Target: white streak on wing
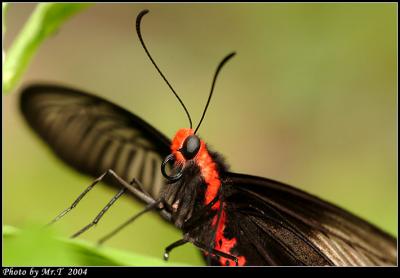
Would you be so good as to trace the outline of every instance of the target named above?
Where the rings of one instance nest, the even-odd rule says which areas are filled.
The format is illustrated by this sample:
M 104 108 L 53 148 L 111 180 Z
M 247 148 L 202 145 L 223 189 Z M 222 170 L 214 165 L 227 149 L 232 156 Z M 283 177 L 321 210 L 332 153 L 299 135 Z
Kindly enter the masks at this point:
M 310 238 L 313 243 L 324 252 L 327 257 L 336 265 L 341 266 L 351 266 L 349 265 L 358 266 L 369 266 L 383 263 L 377 258 L 378 262 L 375 262 L 364 253 L 364 250 L 357 248 L 355 248 L 344 241 L 334 236 L 328 237 L 321 233 L 318 232 L 313 235 L 315 236 Z
M 127 176 L 127 180 L 130 181 L 132 181 L 134 177 L 135 178 L 137 179 L 141 167 L 143 167 L 143 163 L 144 155 L 145 154 L 143 149 L 141 148 L 137 148 L 136 151 L 135 155 L 134 155 L 129 163 Z M 145 189 L 147 190 L 146 186 L 149 186 L 145 184 L 144 185 Z
M 152 153 L 152 161 L 153 159 L 152 166 L 153 164 L 155 168 L 153 172 L 154 172 L 153 182 L 152 187 L 151 193 L 153 197 L 158 198 L 164 184 L 164 178 L 161 173 L 161 158 L 158 154 L 154 153 Z
M 88 136 L 90 136 L 90 140 L 87 141 L 89 141 L 91 146 L 91 151 L 87 155 L 87 160 L 88 168 L 91 169 L 98 169 L 97 165 L 98 161 L 97 161 L 99 153 L 105 143 L 106 143 L 107 139 L 106 137 L 98 136 L 92 133 Z
M 125 176 L 124 169 L 124 168 L 127 162 L 128 164 L 128 159 L 129 153 L 132 148 L 131 146 L 126 144 L 122 144 L 121 147 L 122 148 L 120 151 L 119 156 L 116 161 L 115 168 L 116 169 L 113 169 L 117 174 L 127 182 L 132 182 Z
M 158 161 L 159 164 L 156 165 L 158 165 L 157 167 L 158 171 L 155 172 L 154 184 L 153 189 L 153 196 L 159 197 L 159 195 L 160 195 L 164 185 L 165 185 L 165 181 L 164 177 L 163 177 L 160 169 L 161 167 L 161 161 Z
M 150 191 L 152 186 L 151 181 L 152 183 L 152 176 L 151 178 L 152 172 L 152 153 L 151 151 L 147 151 L 146 154 L 142 167 L 143 167 L 142 175 L 142 179 L 141 181 L 145 188 L 148 193 Z
M 323 253 L 332 261 L 337 265 L 342 266 L 346 265 L 349 263 L 344 261 L 341 255 L 339 254 L 337 249 L 332 247 L 330 241 L 324 234 L 317 232 L 315 234 L 315 238 L 313 237 L 310 238 L 313 243 L 319 248 L 320 248 Z M 327 253 L 326 250 L 330 250 Z
M 337 249 L 341 255 L 342 258 L 346 259 L 347 266 L 348 265 L 360 265 L 354 259 L 352 256 L 348 255 L 349 254 L 348 249 L 346 248 L 343 248 L 346 243 L 342 241 L 339 244 L 336 239 L 337 238 L 331 238 L 330 241 L 331 241 L 331 245 Z M 347 249 L 347 251 L 345 250 L 346 249 Z M 342 243 L 344 244 L 341 244 Z
M 118 142 L 119 141 L 111 140 L 111 142 L 108 146 L 104 154 L 100 159 L 101 159 L 101 163 L 100 166 L 101 172 L 103 172 L 107 171 L 110 167 L 114 158 L 114 156 L 119 145 Z M 111 169 L 114 170 L 116 169 Z

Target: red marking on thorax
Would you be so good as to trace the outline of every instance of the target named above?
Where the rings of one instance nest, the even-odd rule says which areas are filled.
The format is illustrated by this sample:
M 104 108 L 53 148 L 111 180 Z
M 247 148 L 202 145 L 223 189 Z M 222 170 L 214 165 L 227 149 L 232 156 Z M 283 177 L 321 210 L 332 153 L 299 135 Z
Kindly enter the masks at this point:
M 217 166 L 208 152 L 205 144 L 203 140 L 200 140 L 201 145 L 199 151 L 194 159 L 200 169 L 201 174 L 205 181 L 207 186 L 204 202 L 205 205 L 209 204 L 217 195 L 221 185 L 221 183 L 217 169 Z M 235 238 L 229 239 L 224 236 L 224 233 L 226 221 L 226 214 L 224 208 L 221 212 L 221 217 L 216 231 L 215 242 L 215 249 L 225 253 L 230 254 L 232 248 L 236 245 L 237 239 Z M 183 164 L 187 161 L 179 150 L 187 137 L 194 134 L 193 129 L 183 128 L 176 133 L 171 145 L 171 151 L 175 155 L 177 163 Z M 221 257 L 219 261 L 223 265 L 235 265 L 235 261 Z M 244 256 L 238 256 L 238 265 L 243 266 L 246 261 Z M 220 201 L 218 201 L 213 205 L 212 209 L 217 211 L 220 207 Z M 212 225 L 215 226 L 218 218 L 218 212 L 212 220 Z

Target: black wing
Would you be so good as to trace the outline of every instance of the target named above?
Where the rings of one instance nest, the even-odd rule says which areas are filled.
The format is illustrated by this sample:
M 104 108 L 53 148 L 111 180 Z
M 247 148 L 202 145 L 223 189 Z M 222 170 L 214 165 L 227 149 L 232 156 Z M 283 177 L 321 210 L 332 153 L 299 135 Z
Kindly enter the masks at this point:
M 128 182 L 135 178 L 142 182 L 146 191 L 156 200 L 164 183 L 160 168 L 163 158 L 169 154 L 170 141 L 163 135 L 138 117 L 124 109 L 101 98 L 84 92 L 69 88 L 51 85 L 33 85 L 23 90 L 20 102 L 20 108 L 26 120 L 36 133 L 45 140 L 55 153 L 65 162 L 82 173 L 97 177 L 109 169 L 113 170 L 122 178 Z
M 231 173 L 227 173 L 225 183 L 231 185 L 232 191 L 226 201 L 227 213 L 231 226 L 229 233 L 238 239 L 236 250 L 237 254 L 246 256 L 247 264 L 254 265 L 390 265 L 396 265 L 397 248 L 396 239 L 356 216 L 340 208 L 307 193 L 279 182 L 268 179 L 253 176 Z

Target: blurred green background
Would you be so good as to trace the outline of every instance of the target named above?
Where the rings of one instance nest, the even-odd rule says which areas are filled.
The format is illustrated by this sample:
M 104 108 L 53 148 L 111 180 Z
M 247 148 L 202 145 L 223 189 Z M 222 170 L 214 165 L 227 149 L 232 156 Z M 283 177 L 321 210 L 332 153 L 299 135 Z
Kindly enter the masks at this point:
M 145 7 L 151 11 L 142 21 L 142 34 L 155 59 L 186 104 L 196 124 L 201 115 L 217 63 L 229 52 L 235 50 L 238 55 L 224 68 L 216 86 L 215 94 L 199 134 L 213 147 L 225 155 L 233 171 L 268 177 L 291 184 L 347 209 L 397 236 L 397 159 L 396 152 L 397 82 L 397 3 L 339 4 L 260 4 L 97 4 L 72 17 L 54 36 L 44 42 L 15 91 L 3 98 L 3 223 L 21 228 L 28 223 L 46 223 L 67 206 L 92 180 L 73 171 L 57 159 L 42 142 L 26 127 L 17 108 L 19 91 L 23 85 L 39 81 L 54 82 L 87 90 L 112 101 L 137 114 L 169 137 L 179 128 L 187 126 L 187 120 L 180 106 L 151 64 L 140 45 L 134 29 L 135 16 Z M 144 216 L 108 242 L 108 246 L 161 258 L 164 247 L 182 236 L 172 225 L 164 224 L 154 212 Z M 115 193 L 104 186 L 90 193 L 75 210 L 55 226 L 62 235 L 70 235 L 89 222 Z M 124 198 L 109 211 L 96 228 L 81 237 L 93 242 L 143 207 L 128 198 Z M 12 4 L 7 12 L 7 32 L 4 38 L 4 47 L 6 51 L 34 8 L 35 4 Z M 193 246 L 187 245 L 172 251 L 171 260 L 192 264 L 203 264 L 199 254 Z

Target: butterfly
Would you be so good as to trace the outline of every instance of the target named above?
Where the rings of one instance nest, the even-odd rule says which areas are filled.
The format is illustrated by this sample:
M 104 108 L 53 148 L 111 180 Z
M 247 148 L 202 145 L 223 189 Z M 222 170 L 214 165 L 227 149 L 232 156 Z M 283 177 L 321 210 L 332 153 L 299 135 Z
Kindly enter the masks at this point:
M 131 222 L 146 211 L 157 210 L 162 218 L 183 231 L 183 238 L 166 247 L 164 255 L 165 260 L 174 248 L 189 242 L 200 248 L 209 265 L 311 265 L 365 266 L 370 265 L 395 265 L 397 253 L 396 239 L 364 220 L 328 202 L 288 185 L 271 179 L 230 172 L 222 156 L 210 148 L 205 141 L 196 134 L 204 117 L 211 98 L 216 79 L 223 65 L 234 56 L 234 52 L 225 57 L 217 68 L 209 97 L 199 124 L 194 128 L 189 114 L 183 103 L 154 62 L 143 41 L 140 31 L 141 18 L 149 11 L 144 10 L 137 17 L 137 31 L 141 42 L 148 56 L 181 103 L 189 119 L 190 127 L 178 129 L 172 141 L 139 117 L 107 100 L 80 90 L 57 85 L 43 84 L 30 85 L 21 92 L 20 106 L 23 116 L 30 126 L 62 160 L 80 172 L 98 178 L 78 198 L 74 204 L 54 219 L 57 220 L 67 213 L 100 179 L 121 190 L 110 202 L 109 206 L 126 192 L 146 204 L 146 208 L 119 228 Z M 76 236 L 93 226 L 93 222 L 75 234 Z M 99 214 L 99 220 L 106 210 Z

